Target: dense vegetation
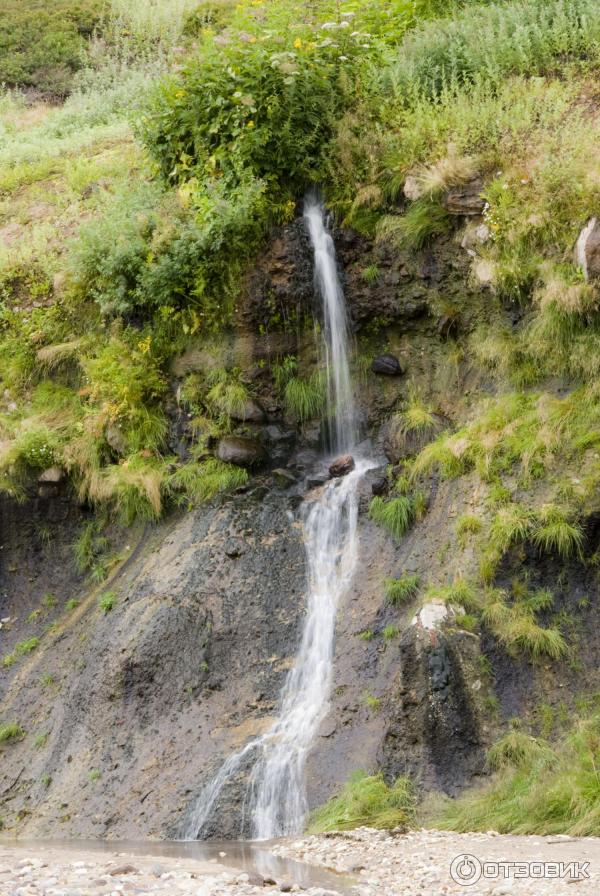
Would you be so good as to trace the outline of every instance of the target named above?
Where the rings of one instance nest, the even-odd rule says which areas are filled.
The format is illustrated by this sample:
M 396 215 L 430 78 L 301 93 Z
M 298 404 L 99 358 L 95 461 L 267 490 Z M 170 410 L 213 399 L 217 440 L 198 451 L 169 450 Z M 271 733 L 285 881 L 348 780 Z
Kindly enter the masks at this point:
M 477 554 L 478 573 L 437 587 L 406 574 L 386 584 L 387 601 L 398 611 L 422 599 L 444 600 L 461 609 L 460 625 L 488 632 L 508 651 L 546 662 L 567 658 L 571 645 L 549 590 L 533 588 L 524 576 L 500 588 L 496 577 L 505 557 L 529 549 L 567 562 L 585 557 L 585 517 L 599 507 L 600 322 L 598 285 L 587 281 L 573 257 L 574 240 L 600 205 L 598 93 L 600 26 L 595 0 L 521 0 L 489 3 L 407 0 L 296 3 L 291 0 L 233 2 L 57 0 L 52 6 L 30 0 L 5 4 L 0 35 L 0 189 L 0 490 L 17 499 L 26 499 L 41 472 L 56 465 L 65 471 L 78 497 L 99 511 L 99 519 L 83 532 L 76 548 L 78 567 L 100 581 L 106 573 L 101 531 L 104 519 L 156 519 L 169 507 L 187 507 L 247 481 L 247 472 L 215 459 L 211 446 L 229 431 L 256 388 L 227 352 L 226 337 L 237 321 L 245 273 L 274 225 L 292 221 L 306 186 L 319 184 L 338 220 L 388 251 L 418 251 L 457 230 L 444 202 L 448 190 L 479 180 L 488 239 L 478 247 L 471 271 L 486 297 L 483 311 L 457 301 L 445 314 L 470 323 L 439 348 L 455 375 L 485 377 L 487 398 L 456 403 L 455 423 L 390 473 L 390 494 L 373 500 L 369 516 L 398 540 L 427 513 L 430 478 L 476 477 L 485 489 L 485 507 L 456 521 L 456 544 Z M 521 739 L 519 761 L 502 769 L 490 792 L 466 805 L 484 828 L 595 831 L 590 767 L 596 719 L 555 748 Z M 323 414 L 324 390 L 321 372 L 284 355 L 272 360 L 270 387 L 286 412 L 301 425 Z M 378 808 L 408 812 L 405 794 L 370 778 L 357 780 L 314 821 L 323 827 L 376 818 Z M 422 395 L 412 391 L 393 421 L 399 433 L 426 442 L 439 429 L 434 397 Z M 569 789 L 585 794 L 568 808 L 563 789 L 551 819 L 537 805 L 543 782 L 570 766 Z M 189 451 L 182 458 L 170 436 L 176 414 L 188 422 Z M 173 362 L 191 348 L 204 359 L 198 368 L 176 372 Z M 361 272 L 366 285 L 378 283 L 376 260 Z M 32 638 L 8 658 L 11 664 L 37 647 Z M 116 601 L 107 591 L 99 607 L 108 614 Z M 413 199 L 403 195 L 408 176 L 414 180 Z M 19 728 L 6 728 L 4 739 L 19 737 Z M 379 330 L 373 320 L 364 342 Z

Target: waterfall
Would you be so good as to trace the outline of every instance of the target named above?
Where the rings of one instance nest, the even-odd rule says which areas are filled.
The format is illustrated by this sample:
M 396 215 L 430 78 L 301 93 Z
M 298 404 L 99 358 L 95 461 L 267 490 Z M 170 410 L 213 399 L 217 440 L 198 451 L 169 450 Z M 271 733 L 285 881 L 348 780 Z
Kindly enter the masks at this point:
M 309 197 L 305 204 L 304 217 L 307 223 L 314 254 L 314 277 L 316 290 L 323 303 L 324 336 L 327 388 L 327 417 L 332 430 L 331 444 L 334 452 L 339 453 L 349 450 L 356 441 L 354 401 L 348 359 L 349 331 L 345 300 L 338 274 L 334 242 L 325 225 L 325 213 L 322 205 L 315 197 Z
M 322 488 L 317 498 L 305 505 L 304 526 L 308 574 L 308 602 L 301 642 L 294 666 L 288 674 L 282 691 L 277 719 L 266 733 L 252 740 L 225 762 L 215 777 L 200 794 L 184 830 L 185 838 L 201 837 L 226 782 L 252 761 L 243 814 L 249 814 L 252 836 L 258 840 L 301 832 L 307 813 L 305 770 L 307 757 L 320 725 L 328 713 L 332 674 L 335 619 L 340 598 L 351 582 L 358 559 L 357 528 L 359 480 L 371 465 L 370 460 L 357 458 L 355 469 L 343 478 L 331 480 Z M 355 443 L 355 413 L 348 358 L 349 331 L 344 297 L 338 275 L 333 241 L 326 228 L 324 208 L 315 198 L 307 198 L 304 213 L 314 253 L 315 285 L 323 303 L 325 353 L 329 416 L 332 426 L 332 443 L 337 452 L 351 450 Z

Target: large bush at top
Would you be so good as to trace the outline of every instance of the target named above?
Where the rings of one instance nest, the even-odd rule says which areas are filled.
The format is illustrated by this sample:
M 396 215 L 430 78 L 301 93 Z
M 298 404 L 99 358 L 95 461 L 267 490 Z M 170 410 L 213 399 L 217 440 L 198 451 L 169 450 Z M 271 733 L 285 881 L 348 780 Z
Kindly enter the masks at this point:
M 188 59 L 180 72 L 164 81 L 156 93 L 151 110 L 144 123 L 145 140 L 164 177 L 172 181 L 188 180 L 191 175 L 240 180 L 243 170 L 265 180 L 296 187 L 318 179 L 321 171 L 322 149 L 333 132 L 333 125 L 343 102 L 340 78 L 359 48 L 356 38 L 350 38 L 348 19 L 325 30 L 290 21 L 288 28 L 282 25 L 271 31 L 255 28 L 253 32 L 243 28 L 206 36 L 199 50 Z

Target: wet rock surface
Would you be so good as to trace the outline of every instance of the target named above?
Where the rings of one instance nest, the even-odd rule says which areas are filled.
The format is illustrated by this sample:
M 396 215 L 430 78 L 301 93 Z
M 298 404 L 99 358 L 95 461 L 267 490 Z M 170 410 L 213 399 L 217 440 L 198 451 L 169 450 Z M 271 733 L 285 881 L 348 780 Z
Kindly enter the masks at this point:
M 330 464 L 329 469 L 329 474 L 331 478 L 339 478 L 344 476 L 351 472 L 355 467 L 355 462 L 353 456 L 348 454 L 339 457 Z

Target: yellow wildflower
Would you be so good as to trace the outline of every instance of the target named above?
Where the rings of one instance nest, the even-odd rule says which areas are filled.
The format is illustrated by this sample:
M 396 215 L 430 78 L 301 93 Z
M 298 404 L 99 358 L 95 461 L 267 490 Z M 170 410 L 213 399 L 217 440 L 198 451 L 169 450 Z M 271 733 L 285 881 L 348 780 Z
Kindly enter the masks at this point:
M 302 40 L 299 38 L 297 38 L 294 42 L 294 46 L 296 49 L 300 49 L 302 46 Z

